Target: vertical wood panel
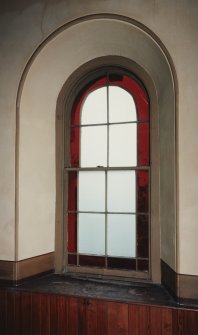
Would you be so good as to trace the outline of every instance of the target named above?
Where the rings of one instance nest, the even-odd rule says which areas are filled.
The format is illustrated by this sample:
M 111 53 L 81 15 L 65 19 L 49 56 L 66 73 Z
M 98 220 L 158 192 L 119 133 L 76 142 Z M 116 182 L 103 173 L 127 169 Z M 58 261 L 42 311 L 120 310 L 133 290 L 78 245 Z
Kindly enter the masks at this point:
M 102 335 L 107 334 L 108 328 L 107 310 L 107 302 L 103 301 L 98 301 L 97 306 L 97 335 Z
M 41 315 L 41 335 L 50 335 L 50 296 L 45 294 L 41 294 L 41 307 L 40 311 Z
M 173 328 L 172 323 L 173 325 L 172 314 L 172 309 L 166 308 L 162 308 L 161 311 L 162 327 L 162 335 L 172 335 L 173 333 Z
M 7 301 L 7 292 L 4 290 L 0 290 L 0 326 L 1 334 L 4 335 L 5 335 L 6 327 L 6 312 L 7 308 L 6 307 L 7 303 L 6 299 Z
M 6 301 L 7 299 L 6 308 L 6 335 L 11 335 L 15 334 L 15 293 L 11 291 L 9 291 L 7 292 Z
M 188 310 L 184 310 L 183 313 L 183 318 L 184 322 L 183 323 L 184 329 L 183 333 L 186 335 L 191 335 L 198 334 L 198 312 Z
M 150 335 L 150 331 L 149 314 L 149 307 L 147 306 L 137 306 L 138 312 L 138 321 L 139 335 Z
M 172 309 L 172 333 L 175 335 L 179 335 L 178 326 L 178 322 L 177 309 Z
M 97 301 L 95 300 L 89 300 L 88 298 L 86 305 L 87 303 L 86 310 L 86 335 L 97 335 Z
M 41 335 L 41 311 L 40 313 L 41 307 L 41 303 L 40 294 L 36 293 L 37 294 L 32 294 L 32 335 Z
M 161 308 L 157 307 L 150 307 L 150 331 L 152 335 L 162 335 L 162 323 L 161 312 L 162 314 Z
M 184 324 L 183 315 L 183 311 L 181 310 L 177 310 L 176 316 L 177 322 L 177 335 L 184 335 Z M 188 335 L 190 335 L 189 333 Z
M 131 305 L 129 305 L 129 335 L 139 335 L 139 316 L 137 308 L 137 306 Z
M 14 303 L 15 313 L 14 319 L 15 318 L 14 322 L 15 332 L 12 334 L 17 335 L 21 335 L 22 331 L 21 330 L 21 293 L 16 291 L 14 294 L 15 298 L 14 301 L 15 299 Z
M 59 307 L 57 303 L 58 297 L 55 295 L 50 295 L 50 335 L 54 335 L 58 334 L 58 321 Z M 61 311 L 61 307 L 60 305 L 60 309 Z M 60 331 L 60 335 L 62 334 Z
M 108 302 L 108 335 L 128 335 L 128 305 L 119 303 Z
M 56 335 L 54 334 L 61 335 L 65 335 L 69 334 L 68 331 L 68 299 L 64 297 L 60 296 L 57 299 L 57 310 L 58 312 L 55 311 L 57 326 L 57 333 L 51 333 L 51 335 Z
M 68 335 L 78 335 L 78 322 L 79 324 L 78 315 L 78 305 L 79 299 L 77 298 L 69 298 L 68 303 Z
M 79 299 L 78 306 L 78 335 L 86 335 L 87 329 L 86 317 L 87 303 L 87 299 Z
M 32 335 L 31 328 L 31 293 L 26 292 L 22 292 L 24 293 L 21 293 L 20 313 L 21 331 L 21 335 Z

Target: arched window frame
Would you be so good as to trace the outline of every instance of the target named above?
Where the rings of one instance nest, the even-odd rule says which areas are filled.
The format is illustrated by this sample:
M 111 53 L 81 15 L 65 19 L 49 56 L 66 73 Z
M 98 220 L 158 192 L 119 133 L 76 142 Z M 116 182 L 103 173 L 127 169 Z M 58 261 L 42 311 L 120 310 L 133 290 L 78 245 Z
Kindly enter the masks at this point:
M 160 123 L 158 109 L 159 109 L 158 100 L 158 94 L 154 80 L 144 68 L 130 59 L 119 56 L 103 56 L 89 61 L 82 65 L 72 72 L 65 82 L 58 96 L 56 110 L 56 214 L 55 237 L 55 271 L 60 274 L 67 273 L 68 270 L 66 264 L 65 255 L 66 241 L 65 237 L 66 223 L 64 217 L 64 200 L 67 196 L 67 181 L 64 173 L 64 167 L 66 163 L 65 158 L 65 153 L 70 151 L 69 138 L 69 127 L 71 110 L 77 95 L 87 82 L 87 74 L 91 74 L 89 80 L 94 78 L 95 69 L 107 66 L 111 66 L 125 69 L 139 78 L 146 88 L 150 102 L 150 138 L 151 174 L 151 186 L 152 194 L 150 204 L 150 213 L 151 217 L 150 224 L 150 275 L 148 279 L 156 283 L 161 283 L 161 246 L 160 233 L 161 229 L 160 202 L 160 171 L 161 167 L 160 162 L 160 138 L 159 129 Z
M 120 75 L 125 75 L 130 81 L 130 86 L 126 79 L 122 85 L 120 84 L 119 80 L 113 80 L 111 84 L 121 87 L 129 92 L 133 97 L 136 106 L 138 117 L 137 124 L 139 128 L 138 134 L 140 134 L 142 125 L 149 127 L 149 106 L 148 105 L 149 99 L 144 86 L 139 80 L 128 71 L 122 70 L 117 67 L 99 69 L 91 72 L 77 85 L 77 92 L 78 92 L 72 102 L 72 109 L 70 118 L 67 120 L 66 131 L 68 135 L 70 131 L 68 125 L 73 123 L 80 124 L 80 112 L 82 104 L 88 94 L 93 90 L 105 85 L 104 76 L 106 73 L 119 76 Z M 136 265 L 132 271 L 112 270 L 104 271 L 104 269 L 100 270 L 94 268 L 84 267 L 82 266 L 78 267 L 68 266 L 67 262 L 68 256 L 66 252 L 65 259 L 67 272 L 82 272 L 96 274 L 117 275 L 127 277 L 150 278 L 150 272 L 149 265 L 145 267 L 145 259 L 140 259 L 136 258 Z M 76 154 L 77 162 L 72 162 L 73 168 L 79 166 L 79 127 L 73 130 L 78 132 L 75 135 L 77 139 L 77 143 L 73 143 L 70 147 L 70 136 L 66 135 L 65 150 L 67 154 L 65 158 L 66 175 L 70 169 L 71 172 L 70 150 L 73 150 L 72 145 L 76 146 L 75 147 Z M 142 136 L 139 136 L 138 140 L 139 144 L 138 149 L 138 158 L 137 171 L 139 168 L 139 176 L 141 168 L 148 170 L 150 170 L 149 165 L 149 128 L 147 130 L 147 140 L 148 146 L 147 150 L 148 155 L 146 164 L 143 164 L 145 160 L 144 158 L 140 165 L 140 152 L 144 140 Z M 67 176 L 65 176 L 66 185 L 65 189 L 68 194 L 68 185 L 70 182 Z M 150 240 L 150 231 L 147 232 L 148 238 L 147 244 Z M 103 80 L 95 80 L 99 76 L 103 76 Z M 150 251 L 148 252 L 146 263 L 150 258 Z M 148 114 L 147 120 L 145 120 L 145 115 Z M 139 239 L 139 244 L 141 244 L 141 236 Z M 67 214 L 65 220 L 67 221 L 68 216 Z M 150 208 L 148 208 L 148 215 L 150 211 Z M 68 200 L 67 195 L 64 199 Z M 143 114 L 139 114 L 141 110 Z M 69 243 L 71 242 L 69 236 Z M 75 116 L 77 120 L 74 120 Z M 137 265 L 142 263 L 142 265 Z

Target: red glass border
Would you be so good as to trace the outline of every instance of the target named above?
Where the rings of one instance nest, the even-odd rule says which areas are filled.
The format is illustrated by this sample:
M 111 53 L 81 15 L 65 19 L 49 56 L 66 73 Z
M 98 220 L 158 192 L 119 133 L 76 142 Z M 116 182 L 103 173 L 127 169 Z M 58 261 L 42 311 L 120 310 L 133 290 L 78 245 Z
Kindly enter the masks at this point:
M 149 219 L 148 215 L 138 215 L 137 218 L 137 256 L 143 258 L 148 258 L 149 256 Z
M 68 173 L 68 191 L 69 189 L 68 196 L 68 211 L 77 211 L 77 172 L 73 171 L 69 172 Z
M 146 92 L 137 81 L 129 76 L 125 75 L 117 75 L 117 79 L 115 74 L 110 74 L 109 77 L 109 85 L 118 86 L 122 87 L 122 88 L 127 90 L 133 97 L 136 105 L 137 111 L 137 120 L 140 121 L 149 121 L 149 100 L 148 96 Z M 119 76 L 119 81 L 118 79 Z
M 71 265 L 77 265 L 77 255 L 75 254 L 68 254 L 68 264 Z
M 83 103 L 85 99 L 91 91 L 101 87 L 106 86 L 108 85 L 107 78 L 108 77 L 104 76 L 91 82 L 87 85 L 85 87 L 78 95 L 72 109 L 71 116 L 71 126 L 80 125 L 81 111 Z
M 67 251 L 71 253 L 76 252 L 77 252 L 77 214 L 75 213 L 69 213 L 68 216 L 68 223 L 67 228 L 68 238 L 67 247 Z
M 150 139 L 149 124 L 148 122 L 146 123 L 138 123 L 137 128 L 137 134 L 138 138 L 137 147 L 137 165 L 140 166 L 149 166 L 150 164 Z
M 79 265 L 81 266 L 85 266 L 100 267 L 104 268 L 105 266 L 105 257 L 101 256 L 97 256 L 83 255 L 79 255 Z
M 109 257 L 107 259 L 107 267 L 110 269 L 114 269 L 131 270 L 136 270 L 136 259 L 125 258 Z
M 80 147 L 80 128 L 78 127 L 72 127 L 70 133 L 70 157 L 71 167 L 79 167 Z
M 148 259 L 142 259 L 144 260 L 141 259 L 137 260 L 137 270 L 145 272 L 148 272 L 149 270 L 149 263 Z
M 148 213 L 149 211 L 149 173 L 148 171 L 140 170 L 136 172 L 137 174 L 137 188 L 138 192 L 137 197 L 137 211 L 140 213 Z

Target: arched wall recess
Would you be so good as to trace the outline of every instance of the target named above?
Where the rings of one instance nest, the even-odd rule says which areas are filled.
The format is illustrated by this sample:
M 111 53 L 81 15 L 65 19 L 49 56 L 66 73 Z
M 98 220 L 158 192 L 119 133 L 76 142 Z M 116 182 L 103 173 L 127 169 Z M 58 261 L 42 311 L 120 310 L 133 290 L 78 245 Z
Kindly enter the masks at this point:
M 109 16 L 105 17 L 95 15 L 75 22 L 64 27 L 59 31 L 36 53 L 24 75 L 23 85 L 21 85 L 18 104 L 19 108 L 18 123 L 19 128 L 18 139 L 18 194 L 17 198 L 18 218 L 18 256 L 19 260 L 50 252 L 54 250 L 55 203 L 59 203 L 57 210 L 61 209 L 61 195 L 56 193 L 56 168 L 55 131 L 56 110 L 57 108 L 57 129 L 63 133 L 63 116 L 67 94 L 76 79 L 72 76 L 75 72 L 77 81 L 79 75 L 96 66 L 108 64 L 119 65 L 124 65 L 141 78 L 151 96 L 151 107 L 156 138 L 158 145 L 153 142 L 153 146 L 158 152 L 159 156 L 153 158 L 153 164 L 160 167 L 159 190 L 155 194 L 154 203 L 158 203 L 155 220 L 161 228 L 161 257 L 172 269 L 176 270 L 176 218 L 175 155 L 175 87 L 172 70 L 168 59 L 161 47 L 150 34 L 132 21 L 116 16 Z M 61 215 L 56 215 L 56 234 L 59 242 L 56 247 L 60 256 L 61 247 Z M 62 264 L 59 257 L 56 262 L 57 270 L 61 272 Z M 30 244 L 30 240 L 36 242 Z M 159 281 L 159 277 L 154 280 Z

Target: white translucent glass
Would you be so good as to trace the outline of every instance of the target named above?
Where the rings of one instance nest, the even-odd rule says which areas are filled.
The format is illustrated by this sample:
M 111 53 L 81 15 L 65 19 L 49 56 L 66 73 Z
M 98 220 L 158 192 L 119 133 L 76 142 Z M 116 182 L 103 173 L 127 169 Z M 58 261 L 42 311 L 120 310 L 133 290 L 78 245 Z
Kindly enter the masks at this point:
M 136 232 L 135 215 L 119 214 L 109 214 L 107 220 L 107 250 L 108 256 L 132 257 L 136 257 Z
M 134 101 L 134 100 L 131 94 L 122 88 L 117 86 L 109 86 L 109 123 L 118 122 L 137 121 L 136 107 Z
M 86 98 L 82 107 L 81 114 L 81 124 L 91 124 L 106 123 L 107 121 L 107 88 L 106 86 L 97 89 L 88 94 L 87 98 Z
M 78 238 L 78 245 L 79 253 L 83 254 L 87 254 L 104 255 L 105 253 L 105 215 L 103 214 L 93 214 L 79 213 L 78 218 L 78 233 L 79 231 Z
M 122 124 L 120 125 L 110 125 L 109 128 L 109 166 L 113 166 L 111 167 L 118 166 L 116 167 L 123 166 L 136 166 L 137 164 L 137 125 L 135 124 Z
M 136 178 L 135 171 L 125 171 L 121 170 L 123 171 L 109 171 L 107 175 L 107 191 L 107 207 L 109 212 L 133 212 L 133 214 L 136 210 Z
M 79 172 L 78 185 L 78 210 L 81 211 L 104 211 L 105 209 L 105 172 L 103 171 L 81 171 Z
M 83 167 L 88 167 L 107 166 L 107 126 L 89 126 L 85 127 L 81 127 L 81 134 L 80 155 L 80 166 Z

